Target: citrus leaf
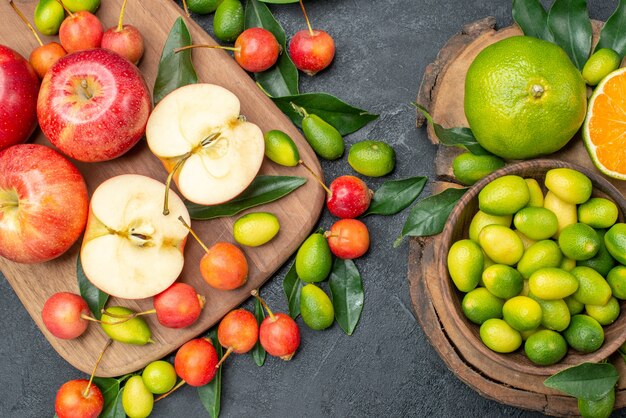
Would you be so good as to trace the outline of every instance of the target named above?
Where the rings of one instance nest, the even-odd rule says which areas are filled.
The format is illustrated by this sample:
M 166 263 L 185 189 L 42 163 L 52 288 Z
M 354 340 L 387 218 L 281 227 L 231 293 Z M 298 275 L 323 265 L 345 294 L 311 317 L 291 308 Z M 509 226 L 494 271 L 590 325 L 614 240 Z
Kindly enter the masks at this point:
M 205 409 L 212 418 L 218 418 L 220 413 L 221 397 L 221 378 L 223 366 L 220 366 L 214 378 L 207 384 L 197 388 L 198 394 Z M 211 340 L 217 352 L 218 359 L 221 359 L 223 354 L 223 350 L 217 337 L 217 329 L 213 328 L 207 335 Z
M 283 281 L 283 288 L 287 298 L 289 309 L 289 315 L 295 320 L 300 314 L 300 298 L 301 290 L 304 284 L 302 280 L 297 275 L 294 261 L 286 275 Z
M 397 214 L 413 203 L 413 202 L 421 193 L 428 179 L 422 176 L 408 178 L 397 180 L 392 180 L 384 182 L 380 188 L 373 195 L 369 208 L 362 216 L 375 215 L 383 215 L 388 216 Z
M 586 0 L 555 0 L 548 14 L 548 25 L 554 37 L 554 43 L 563 48 L 577 68 L 581 71 L 588 58 L 591 50 L 592 38 L 592 28 L 587 8 L 587 4 Z
M 531 36 L 551 42 L 553 42 L 554 38 L 548 26 L 548 13 L 547 13 L 539 0 L 513 0 L 512 11 L 513 20 L 520 26 L 525 36 Z
M 96 319 L 101 319 L 101 311 L 104 307 L 109 297 L 107 293 L 103 292 L 92 284 L 85 275 L 79 254 L 77 261 L 77 279 L 80 295 L 87 303 L 91 312 Z
M 364 295 L 362 280 L 358 270 L 356 266 L 352 260 L 346 259 L 335 258 L 329 281 L 329 283 L 335 315 L 335 318 L 342 329 L 347 335 L 352 335 L 359 321 L 363 307 Z
M 559 390 L 576 398 L 594 401 L 598 401 L 604 397 L 613 389 L 619 378 L 619 374 L 615 367 L 609 363 L 582 363 L 582 364 L 566 369 L 550 377 L 544 381 L 544 385 L 553 389 Z
M 258 339 L 251 352 L 255 362 L 259 367 L 263 366 L 266 358 L 266 352 Z M 265 313 L 263 308 L 261 304 L 257 298 L 254 298 L 254 313 L 259 327 L 265 317 Z
M 434 122 L 432 116 L 428 113 L 427 109 L 416 103 L 412 103 L 424 116 L 432 126 L 439 141 L 442 145 L 451 146 L 458 146 L 466 149 L 475 155 L 493 155 L 486 150 L 478 143 L 471 130 L 471 129 L 464 127 L 444 128 L 440 125 Z
M 418 202 L 411 210 L 402 230 L 401 235 L 394 244 L 395 247 L 399 246 L 403 238 L 407 236 L 427 236 L 439 234 L 443 229 L 450 213 L 458 201 L 465 193 L 466 189 L 449 188 L 438 194 L 433 195 Z
M 185 200 L 185 205 L 189 211 L 191 218 L 197 220 L 206 220 L 220 217 L 231 216 L 249 208 L 275 201 L 290 193 L 306 183 L 306 178 L 294 176 L 272 176 L 265 175 L 261 176 L 257 176 L 248 187 L 239 196 L 228 202 L 220 205 L 208 206 L 199 205 Z
M 125 418 L 126 416 L 122 404 L 122 392 L 121 383 L 133 374 L 129 374 L 119 378 L 106 378 L 94 377 L 94 384 L 96 384 L 101 391 L 104 399 L 103 409 L 99 418 Z
M 612 15 L 608 18 L 601 31 L 599 41 L 595 48 L 596 51 L 603 48 L 609 48 L 613 50 L 623 57 L 626 53 L 626 0 L 620 0 L 616 9 Z
M 298 82 L 299 76 L 298 71 L 287 52 L 285 31 L 277 20 L 276 20 L 267 6 L 257 0 L 250 0 L 246 3 L 245 18 L 245 28 L 260 27 L 270 31 L 276 38 L 282 49 L 281 53 L 278 58 L 276 65 L 263 72 L 255 73 L 255 77 L 257 81 L 266 92 L 273 96 L 282 96 L 295 95 L 299 93 Z
M 378 118 L 378 115 L 372 114 L 362 109 L 354 107 L 327 93 L 307 93 L 297 95 L 278 97 L 272 97 L 272 99 L 279 109 L 284 113 L 300 128 L 303 116 L 297 112 L 292 104 L 303 108 L 310 114 L 315 114 L 334 127 L 343 135 L 349 134 L 358 130 L 370 122 Z
M 178 53 L 174 53 L 174 49 L 191 45 L 192 43 L 191 36 L 187 27 L 182 18 L 180 16 L 174 23 L 163 48 L 153 91 L 153 101 L 155 105 L 164 98 L 167 94 L 180 87 L 191 84 L 197 83 L 198 79 L 191 58 L 191 50 L 182 51 Z

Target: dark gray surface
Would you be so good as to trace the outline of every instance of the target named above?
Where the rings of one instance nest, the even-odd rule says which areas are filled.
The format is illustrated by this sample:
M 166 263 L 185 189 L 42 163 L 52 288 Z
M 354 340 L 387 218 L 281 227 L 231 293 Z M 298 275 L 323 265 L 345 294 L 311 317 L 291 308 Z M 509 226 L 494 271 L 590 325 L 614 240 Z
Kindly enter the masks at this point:
M 406 213 L 391 218 L 373 217 L 366 219 L 372 239 L 370 253 L 356 262 L 363 276 L 366 295 L 361 321 L 353 336 L 347 337 L 336 324 L 329 330 L 318 332 L 309 329 L 301 323 L 302 343 L 298 354 L 288 363 L 269 357 L 264 367 L 258 369 L 250 356 L 232 356 L 223 368 L 222 417 L 367 416 L 459 416 L 484 417 L 517 416 L 531 417 L 539 415 L 486 400 L 460 381 L 449 371 L 428 342 L 413 316 L 406 277 L 408 244 L 394 250 L 391 245 L 401 229 Z M 440 47 L 465 23 L 490 15 L 496 16 L 500 25 L 511 24 L 511 2 L 507 0 L 394 0 L 384 1 L 358 0 L 319 0 L 307 2 L 309 14 L 315 27 L 327 30 L 336 40 L 337 55 L 331 68 L 313 78 L 303 77 L 300 88 L 304 92 L 323 91 L 334 94 L 348 102 L 381 115 L 380 119 L 345 139 L 348 145 L 364 139 L 383 139 L 394 145 L 399 159 L 393 178 L 432 174 L 434 149 L 428 142 L 424 130 L 414 129 L 415 114 L 410 104 L 415 98 L 423 70 L 434 59 Z M 85 376 L 59 357 L 36 327 L 5 280 L 0 281 L 0 417 L 52 417 L 55 392 L 65 381 Z M 194 388 L 186 387 L 155 406 L 153 417 L 207 416 Z M 305 26 L 298 5 L 270 7 L 289 35 Z M 286 310 L 286 302 L 282 289 L 283 269 L 262 288 L 262 293 L 275 310 Z M 353 174 L 344 157 L 341 161 L 322 163 L 328 180 L 344 174 Z M 592 18 L 607 19 L 617 1 L 590 0 Z M 325 212 L 319 225 L 328 229 L 334 220 Z M 212 16 L 197 19 L 211 33 Z M 209 59 L 210 53 L 198 52 L 195 59 Z M 366 179 L 374 190 L 382 181 Z

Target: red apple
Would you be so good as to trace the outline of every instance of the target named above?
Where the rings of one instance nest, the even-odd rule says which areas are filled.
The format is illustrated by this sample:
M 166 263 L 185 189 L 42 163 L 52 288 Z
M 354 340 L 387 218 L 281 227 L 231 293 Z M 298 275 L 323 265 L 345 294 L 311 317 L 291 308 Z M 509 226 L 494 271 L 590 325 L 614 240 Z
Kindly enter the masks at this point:
M 69 381 L 62 385 L 58 390 L 55 401 L 55 412 L 59 418 L 97 418 L 102 410 L 104 403 L 104 399 L 100 390 L 96 385 L 92 384 L 85 395 L 85 391 L 89 385 L 89 381 L 85 379 L 78 379 Z
M 96 16 L 87 11 L 81 11 L 71 14 L 63 21 L 59 29 L 59 37 L 61 44 L 65 49 L 69 53 L 100 47 L 104 31 L 102 24 Z
M 88 320 L 83 318 L 91 313 L 85 300 L 79 295 L 67 292 L 59 292 L 51 296 L 44 304 L 41 315 L 44 323 L 46 327 L 55 337 L 63 339 L 71 339 L 76 338 L 84 333 L 88 326 Z
M 272 33 L 266 29 L 260 28 L 249 28 L 242 32 L 237 38 L 234 46 L 236 50 L 234 53 L 234 57 L 238 64 L 247 71 L 252 72 L 261 72 L 267 70 L 275 64 L 278 58 L 280 51 L 280 46 Z
M 268 354 L 282 359 L 287 361 L 292 358 L 300 344 L 300 331 L 298 326 L 294 320 L 288 315 L 283 313 L 276 313 L 265 318 L 261 324 L 259 330 L 259 341 Z
M 334 57 L 335 51 L 335 45 L 333 39 L 329 34 L 322 30 L 313 30 L 310 29 L 298 31 L 292 38 L 289 45 L 289 54 L 296 67 L 300 70 L 311 76 L 324 69 L 330 65 Z
M 29 56 L 29 61 L 40 78 L 43 78 L 47 72 L 59 59 L 67 54 L 64 48 L 57 42 L 51 42 L 34 49 Z
M 119 54 L 127 59 L 135 65 L 139 62 L 144 52 L 144 43 L 143 36 L 137 28 L 131 25 L 123 25 L 121 29 L 117 27 L 113 27 L 107 30 L 103 35 L 101 47 L 110 50 Z
M 62 58 L 48 71 L 42 83 L 37 105 L 37 113 L 41 129 L 54 145 L 67 155 L 81 161 L 92 162 L 109 160 L 120 156 L 132 148 L 143 136 L 151 109 L 151 95 L 139 70 L 127 60 L 115 53 L 102 49 L 93 49 L 68 55 Z
M 178 376 L 191 386 L 204 386 L 212 380 L 217 372 L 218 357 L 215 349 L 211 341 L 205 338 L 198 338 L 187 342 L 179 349 L 175 357 L 175 370 Z
M 35 129 L 37 125 L 37 117 L 36 113 L 37 97 L 39 90 L 39 80 L 32 66 L 17 52 L 0 44 L 0 150 L 19 143 L 25 142 Z
M 88 197 L 86 184 L 82 176 L 75 166 L 54 150 L 43 145 L 31 144 L 19 144 L 0 152 L 0 256 L 22 263 L 33 263 L 46 261 L 59 256 L 69 249 L 80 236 L 85 227 L 88 211 Z
M 164 326 L 171 328 L 184 328 L 194 323 L 200 315 L 205 302 L 205 298 L 197 293 L 193 287 L 184 283 L 176 282 L 164 291 L 154 297 L 153 303 L 159 323 Z

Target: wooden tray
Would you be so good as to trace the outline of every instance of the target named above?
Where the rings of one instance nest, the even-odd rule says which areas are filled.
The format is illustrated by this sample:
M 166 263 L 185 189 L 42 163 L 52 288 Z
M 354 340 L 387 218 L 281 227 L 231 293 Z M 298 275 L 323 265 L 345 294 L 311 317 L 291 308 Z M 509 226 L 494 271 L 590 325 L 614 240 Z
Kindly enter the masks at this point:
M 429 340 L 449 369 L 463 381 L 483 396 L 512 406 L 539 411 L 548 415 L 569 416 L 579 415 L 576 400 L 542 385 L 546 377 L 512 370 L 488 359 L 468 344 L 461 332 L 450 325 L 449 302 L 444 296 L 436 272 L 440 236 L 425 238 L 413 238 L 410 242 L 408 278 L 412 303 L 418 319 Z M 464 92 L 462 88 L 469 65 L 478 53 L 487 46 L 501 39 L 522 34 L 517 25 L 495 30 L 496 18 L 488 17 L 467 25 L 442 48 L 436 60 L 426 68 L 418 96 L 417 101 L 428 109 L 436 122 L 446 127 L 468 126 L 463 110 Z M 463 150 L 453 147 L 440 146 L 437 151 L 435 164 L 436 180 L 432 192 L 436 193 L 450 187 L 457 187 L 452 172 L 452 160 Z M 564 149 L 548 157 L 578 164 L 595 170 L 580 138 L 574 138 Z M 626 407 L 626 368 L 620 355 L 614 354 L 610 359 L 620 372 L 615 408 Z M 610 180 L 622 193 L 626 193 L 626 183 L 615 180 Z M 433 130 L 428 126 L 428 138 L 434 143 L 438 142 Z M 593 26 L 596 39 L 602 24 L 594 20 Z M 418 128 L 425 121 L 418 112 Z
M 325 193 L 303 167 L 289 168 L 276 165 L 266 160 L 261 169 L 262 174 L 279 175 L 294 175 L 311 178 L 306 184 L 283 199 L 253 210 L 267 210 L 277 215 L 281 224 L 281 231 L 275 239 L 262 247 L 244 249 L 249 262 L 250 272 L 247 285 L 235 291 L 220 291 L 212 289 L 201 278 L 198 265 L 204 250 L 193 240 L 189 238 L 185 252 L 186 263 L 180 280 L 192 285 L 206 297 L 206 306 L 199 320 L 191 327 L 180 330 L 167 329 L 159 325 L 154 315 L 145 317 L 152 330 L 155 343 L 140 347 L 114 343 L 107 352 L 98 371 L 99 376 L 117 376 L 139 369 L 149 362 L 162 357 L 209 328 L 225 314 L 248 298 L 251 290 L 260 286 L 280 267 L 306 237 L 317 221 L 324 203 Z M 91 325 L 85 334 L 76 340 L 68 341 L 57 339 L 44 328 L 40 313 L 44 302 L 53 293 L 61 291 L 78 292 L 76 277 L 76 264 L 79 248 L 77 243 L 69 252 L 56 260 L 36 265 L 20 265 L 0 258 L 0 268 L 33 319 L 59 354 L 79 370 L 89 373 L 107 338 L 98 325 Z M 259 125 L 262 130 L 280 129 L 288 133 L 298 145 L 302 157 L 319 175 L 323 175 L 315 154 L 293 124 L 258 88 L 252 80 L 226 52 L 213 50 L 199 50 L 194 52 L 194 62 L 200 81 L 219 84 L 234 92 L 241 101 L 241 111 L 250 121 Z M 129 1 L 124 22 L 137 26 L 146 39 L 146 51 L 140 67 L 150 89 L 154 84 L 160 54 L 170 29 L 176 18 L 184 14 L 172 0 L 159 1 Z M 167 174 L 160 162 L 147 148 L 145 141 L 141 141 L 134 149 L 122 157 L 109 162 L 93 164 L 77 163 L 87 182 L 90 193 L 105 179 L 123 173 L 136 173 L 146 175 L 164 182 Z M 0 26 L 0 42 L 16 50 L 26 57 L 36 45 L 36 41 L 5 0 L 0 5 L 3 22 Z M 194 227 L 209 245 L 218 241 L 232 241 L 232 227 L 235 217 L 194 223 Z M 106 28 L 116 25 L 122 0 L 105 0 L 97 13 Z M 215 43 L 193 19 L 185 18 L 195 43 Z M 136 310 L 152 309 L 151 299 L 132 301 L 112 299 L 108 304 L 126 306 Z M 22 0 L 16 2 L 31 21 L 37 0 Z M 34 133 L 35 142 L 50 145 L 41 132 Z

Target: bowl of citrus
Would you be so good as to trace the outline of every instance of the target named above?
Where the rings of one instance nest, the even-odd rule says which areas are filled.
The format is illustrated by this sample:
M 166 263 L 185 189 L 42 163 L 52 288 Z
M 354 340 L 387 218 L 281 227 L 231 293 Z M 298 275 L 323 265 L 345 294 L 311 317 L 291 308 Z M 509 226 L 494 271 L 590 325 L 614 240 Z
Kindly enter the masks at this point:
M 623 215 L 626 210 L 626 201 L 617 189 L 603 177 L 591 170 L 556 160 L 535 160 L 509 165 L 484 178 L 469 189 L 456 205 L 442 234 L 442 246 L 437 264 L 444 294 L 452 303 L 452 319 L 468 342 L 488 358 L 511 369 L 530 374 L 550 375 L 570 366 L 586 362 L 601 361 L 617 350 L 626 340 L 626 314 L 619 314 L 626 306 L 626 226 Z

